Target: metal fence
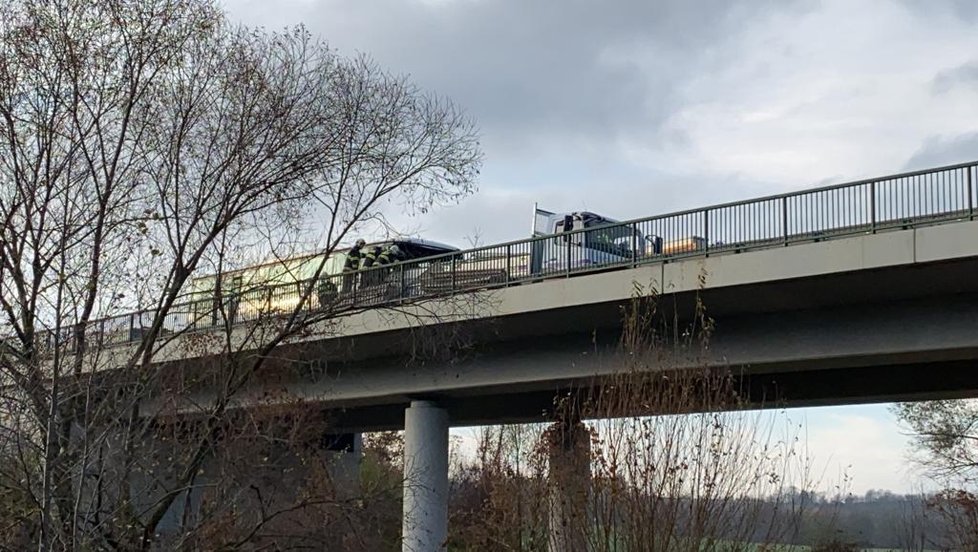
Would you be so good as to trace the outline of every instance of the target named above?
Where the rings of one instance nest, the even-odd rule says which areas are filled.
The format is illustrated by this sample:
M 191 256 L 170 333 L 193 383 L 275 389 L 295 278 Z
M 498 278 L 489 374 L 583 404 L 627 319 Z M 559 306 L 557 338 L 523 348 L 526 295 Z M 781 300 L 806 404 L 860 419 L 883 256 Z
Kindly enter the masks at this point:
M 253 287 L 236 292 L 182 303 L 171 308 L 162 322 L 162 334 L 191 331 L 285 315 L 294 310 L 304 294 L 308 296 L 303 311 L 340 312 L 541 280 L 681 258 L 751 250 L 949 221 L 974 219 L 978 162 L 968 163 L 725 204 L 467 250 L 294 283 Z M 101 346 L 140 341 L 156 316 L 151 309 L 90 322 L 85 334 Z M 72 331 L 64 331 L 61 336 L 46 333 L 46 345 L 71 344 Z

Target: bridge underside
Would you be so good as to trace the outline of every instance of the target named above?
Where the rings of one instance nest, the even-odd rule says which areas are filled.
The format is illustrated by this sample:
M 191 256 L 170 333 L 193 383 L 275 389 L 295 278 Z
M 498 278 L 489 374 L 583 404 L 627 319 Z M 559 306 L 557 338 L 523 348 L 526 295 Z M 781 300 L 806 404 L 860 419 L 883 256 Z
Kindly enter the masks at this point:
M 747 374 L 735 379 L 744 388 L 744 397 L 752 407 L 765 408 L 819 406 L 978 397 L 978 371 L 975 360 L 962 360 L 853 368 L 803 371 L 772 374 Z M 546 390 L 511 392 L 500 389 L 498 393 L 467 396 L 463 393 L 444 393 L 429 395 L 447 410 L 453 426 L 493 425 L 504 423 L 524 423 L 554 421 L 555 399 L 567 396 L 582 397 L 594 391 L 591 382 L 571 382 Z M 324 411 L 337 431 L 377 431 L 403 428 L 403 410 L 408 403 L 406 399 L 392 404 L 328 409 Z M 926 379 L 921 378 L 922 373 L 928 374 Z
M 729 367 L 737 374 L 746 399 L 759 406 L 809 406 L 978 396 L 978 258 L 955 260 L 702 290 L 698 293 L 664 294 L 656 301 L 660 321 L 670 321 L 669 330 L 686 327 L 699 297 L 716 326 L 706 348 L 659 347 L 646 365 L 651 371 L 702 366 Z M 403 427 L 404 409 L 413 400 L 434 400 L 447 409 L 452 426 L 548 420 L 557 396 L 588 391 L 608 377 L 627 368 L 618 345 L 622 332 L 622 308 L 629 301 L 617 301 L 500 317 L 492 320 L 374 334 L 285 347 L 277 355 L 291 365 L 317 367 L 250 390 L 242 401 L 252 406 L 271 394 L 302 400 L 327 412 L 338 430 L 377 430 Z

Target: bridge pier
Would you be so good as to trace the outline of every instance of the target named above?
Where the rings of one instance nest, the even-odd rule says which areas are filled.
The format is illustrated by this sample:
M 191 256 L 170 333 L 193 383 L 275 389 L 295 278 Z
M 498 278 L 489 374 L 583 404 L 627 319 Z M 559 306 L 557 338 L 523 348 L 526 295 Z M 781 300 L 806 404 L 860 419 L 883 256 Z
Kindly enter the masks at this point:
M 320 446 L 330 459 L 328 474 L 332 481 L 332 485 L 338 498 L 350 498 L 360 495 L 360 470 L 363 459 L 363 442 L 362 433 L 347 433 L 345 434 L 327 434 L 322 437 Z
M 356 498 L 361 493 L 359 472 L 362 461 L 362 433 L 357 433 L 316 435 L 288 446 L 278 444 L 260 445 L 247 440 L 240 443 L 226 442 L 208 453 L 199 474 L 188 488 L 181 491 L 160 522 L 159 530 L 164 539 L 175 538 L 187 529 L 207 519 L 201 518 L 213 497 L 205 498 L 207 494 L 220 490 L 224 500 L 231 500 L 241 512 L 277 511 L 288 512 L 300 499 L 304 488 L 327 498 L 346 500 Z M 149 509 L 167 488 L 153 488 L 161 482 L 172 487 L 175 473 L 162 467 L 147 472 L 131 474 L 130 492 L 137 510 Z M 158 457 L 177 456 L 185 459 L 191 449 L 172 441 L 149 441 L 143 448 Z M 288 513 L 277 516 L 276 520 L 289 520 Z M 255 522 L 245 518 L 244 524 Z
M 431 552 L 445 549 L 447 537 L 448 503 L 448 416 L 446 410 L 429 401 L 413 401 L 405 413 L 402 548 L 403 552 Z
M 590 467 L 591 451 L 590 433 L 586 425 L 577 418 L 564 418 L 554 423 L 544 434 L 548 451 L 549 475 L 549 525 L 548 548 L 549 552 L 575 552 L 587 550 L 586 530 L 590 522 L 589 505 L 591 471 Z

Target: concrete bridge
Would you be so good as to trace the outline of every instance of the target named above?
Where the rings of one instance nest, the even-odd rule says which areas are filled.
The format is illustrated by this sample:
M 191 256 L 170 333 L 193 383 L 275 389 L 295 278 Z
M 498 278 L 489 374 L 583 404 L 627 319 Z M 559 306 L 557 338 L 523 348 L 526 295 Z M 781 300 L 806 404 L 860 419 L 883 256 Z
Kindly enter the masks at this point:
M 567 255 L 566 265 L 519 273 L 510 263 L 540 246 L 553 247 L 556 237 L 525 240 L 405 264 L 389 279 L 402 280 L 413 270 L 452 267 L 450 293 L 397 295 L 357 313 L 326 321 L 280 346 L 276 356 L 319 366 L 319 379 L 258 385 L 240 395 L 244 405 L 277 390 L 334 412 L 344 429 L 357 431 L 403 427 L 403 409 L 414 399 L 435 400 L 448 410 L 450 425 L 540 420 L 556 392 L 574 389 L 621 369 L 613 355 L 621 329 L 621 310 L 636 294 L 636 286 L 655 292 L 660 309 L 689 314 L 697 297 L 716 324 L 708 351 L 693 358 L 665 358 L 663 368 L 703 365 L 729 366 L 742 372 L 754 397 L 796 405 L 905 400 L 968 395 L 978 389 L 973 372 L 965 368 L 978 350 L 978 302 L 978 222 L 974 222 L 975 164 L 966 164 L 622 223 L 633 235 L 700 236 L 697 247 L 675 255 L 651 255 L 598 266 L 578 265 Z M 192 363 L 209 352 L 205 347 L 188 352 L 178 337 L 155 357 L 161 363 Z M 107 369 L 127 357 L 141 333 L 134 331 L 131 339 L 103 348 L 101 362 Z M 421 346 L 454 341 L 466 345 L 450 355 L 418 353 Z M 474 259 L 496 259 L 495 266 L 480 260 L 478 271 L 453 270 Z M 235 331 L 242 348 L 251 325 L 246 318 Z M 472 280 L 471 272 L 485 273 L 503 277 Z M 138 319 L 129 314 L 128 326 L 138 326 Z M 923 365 L 929 377 L 917 377 Z M 206 326 L 188 334 L 212 331 Z
M 690 314 L 697 296 L 716 325 L 707 350 L 662 357 L 662 370 L 703 365 L 728 366 L 743 374 L 754 399 L 796 406 L 906 400 L 972 395 L 978 390 L 978 369 L 970 368 L 978 353 L 978 221 L 949 223 L 727 255 L 698 257 L 482 291 L 461 299 L 445 299 L 417 307 L 362 312 L 280 348 L 279 358 L 319 361 L 322 372 L 317 381 L 278 381 L 240 393 L 243 405 L 276 394 L 290 401 L 299 398 L 332 411 L 342 429 L 357 431 L 403 428 L 403 410 L 413 399 L 435 400 L 447 410 L 450 425 L 543 421 L 556 393 L 593 384 L 622 369 L 615 356 L 622 323 L 622 308 L 633 300 L 636 284 L 657 290 L 660 310 Z M 445 357 L 417 355 L 419 340 L 436 344 L 454 339 L 479 345 Z M 188 405 L 202 403 L 203 396 L 188 399 Z
M 423 482 L 405 490 L 405 549 L 428 550 L 444 536 L 447 483 L 447 431 L 450 426 L 545 420 L 556 393 L 586 389 L 621 369 L 614 350 L 621 330 L 621 308 L 633 299 L 637 285 L 656 292 L 660 309 L 686 314 L 699 299 L 715 322 L 715 331 L 705 352 L 672 351 L 662 359 L 662 370 L 704 365 L 729 366 L 740 374 L 751 400 L 791 405 L 818 405 L 978 396 L 978 227 L 975 212 L 976 164 L 970 163 L 621 223 L 635 236 L 657 235 L 668 241 L 692 236 L 694 246 L 677 254 L 636 255 L 617 264 L 583 265 L 566 256 L 565 265 L 517 273 L 513 260 L 566 244 L 550 237 L 493 246 L 398 267 L 401 283 L 417 268 L 449 274 L 449 293 L 403 295 L 405 286 L 383 306 L 335 319 L 279 347 L 278 357 L 317 364 L 322 368 L 319 378 L 257 384 L 238 397 L 244 407 L 272 394 L 302 400 L 330 412 L 343 432 L 405 428 L 407 478 Z M 440 343 L 449 338 L 470 345 L 449 356 L 417 354 L 419 343 Z M 193 362 L 177 342 L 159 354 L 161 362 Z M 108 368 L 133 345 L 123 342 L 103 351 Z M 473 259 L 498 259 L 495 265 L 479 264 L 479 280 L 463 269 Z M 186 414 L 207 395 L 187 398 Z

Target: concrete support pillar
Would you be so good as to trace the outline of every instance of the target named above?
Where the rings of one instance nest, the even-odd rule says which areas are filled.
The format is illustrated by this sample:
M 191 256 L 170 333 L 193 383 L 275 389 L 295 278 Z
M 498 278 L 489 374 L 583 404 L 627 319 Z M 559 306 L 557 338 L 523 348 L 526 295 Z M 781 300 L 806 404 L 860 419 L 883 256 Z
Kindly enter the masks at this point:
M 589 514 L 589 501 L 591 485 L 590 456 L 590 431 L 580 420 L 563 420 L 555 423 L 545 433 L 549 455 L 549 482 L 550 508 L 548 549 L 552 552 L 575 552 L 587 550 L 586 530 L 591 522 Z
M 413 401 L 405 413 L 402 548 L 403 552 L 430 552 L 444 550 L 447 538 L 448 500 L 448 416 L 446 411 L 430 401 Z
M 362 440 L 362 433 L 349 433 L 347 434 L 325 434 L 321 440 L 321 447 L 328 456 L 329 460 L 329 475 L 338 498 L 345 499 L 360 495 L 360 469 L 363 457 Z

